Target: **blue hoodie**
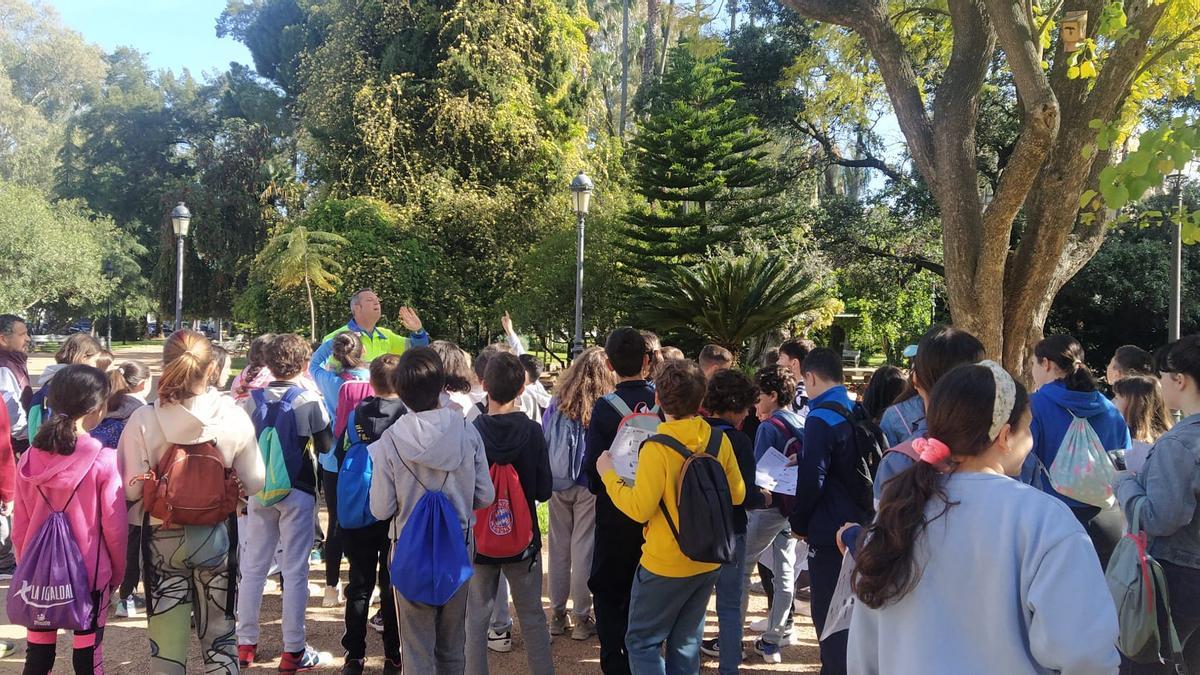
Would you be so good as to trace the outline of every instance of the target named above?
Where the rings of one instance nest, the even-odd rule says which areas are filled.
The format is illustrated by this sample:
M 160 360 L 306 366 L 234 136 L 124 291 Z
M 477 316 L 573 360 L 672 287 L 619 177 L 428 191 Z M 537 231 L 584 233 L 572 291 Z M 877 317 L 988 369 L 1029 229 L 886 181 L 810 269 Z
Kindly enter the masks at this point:
M 827 402 L 837 403 L 849 411 L 853 406 L 845 386 L 837 385 L 810 400 L 810 412 L 805 421 L 803 447 L 798 466 L 796 502 L 790 517 L 793 532 L 808 539 L 813 546 L 833 546 L 837 529 L 847 522 L 867 523 L 871 518 L 872 514 L 860 508 L 844 485 L 844 478 L 837 474 L 837 466 L 846 464 L 847 453 L 855 453 L 853 436 L 854 430 L 841 414 L 820 407 Z
M 1047 384 L 1031 395 L 1033 450 L 1027 459 L 1021 473 L 1022 482 L 1036 484 L 1038 458 L 1047 470 L 1052 466 L 1067 430 L 1075 417 L 1085 418 L 1097 435 L 1106 450 L 1124 449 L 1130 447 L 1131 441 L 1127 426 L 1121 414 L 1110 401 L 1097 391 L 1085 392 L 1069 390 L 1062 381 L 1054 381 Z M 1050 485 L 1047 479 L 1040 483 L 1045 492 L 1056 495 L 1072 508 L 1088 508 L 1088 505 L 1058 494 Z

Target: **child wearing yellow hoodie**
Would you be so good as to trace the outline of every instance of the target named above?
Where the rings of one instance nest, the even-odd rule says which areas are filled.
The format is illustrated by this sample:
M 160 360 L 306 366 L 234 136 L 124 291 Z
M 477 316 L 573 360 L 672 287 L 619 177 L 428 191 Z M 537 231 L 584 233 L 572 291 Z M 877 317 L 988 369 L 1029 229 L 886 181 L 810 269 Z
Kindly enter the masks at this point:
M 641 448 L 635 482 L 629 486 L 616 474 L 610 454 L 605 451 L 596 464 L 608 494 L 615 506 L 635 521 L 646 523 L 641 563 L 637 571 L 632 592 L 626 643 L 632 674 L 675 672 L 700 672 L 700 647 L 705 611 L 720 569 L 719 564 L 698 562 L 684 556 L 659 505 L 663 505 L 673 522 L 679 522 L 677 496 L 684 460 L 675 450 L 656 442 L 648 442 Z M 670 360 L 656 376 L 657 401 L 666 418 L 656 432 L 674 437 L 694 453 L 703 453 L 714 430 L 698 413 L 706 392 L 705 378 L 697 363 L 685 360 Z M 722 438 L 718 458 L 728 482 L 733 505 L 742 504 L 746 488 L 728 438 Z M 659 647 L 665 642 L 667 646 L 665 663 Z

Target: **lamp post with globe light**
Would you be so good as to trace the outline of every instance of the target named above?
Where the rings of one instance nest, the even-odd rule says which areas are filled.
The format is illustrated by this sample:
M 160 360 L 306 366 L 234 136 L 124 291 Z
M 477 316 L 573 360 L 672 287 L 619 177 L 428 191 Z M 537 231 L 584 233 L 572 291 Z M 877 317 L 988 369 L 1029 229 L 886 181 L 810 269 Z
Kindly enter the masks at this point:
M 173 230 L 177 240 L 176 308 L 174 330 L 182 330 L 183 280 L 183 263 L 185 240 L 189 232 L 191 214 L 184 202 L 180 201 L 170 214 Z
M 589 210 L 590 200 L 594 185 L 591 179 L 581 170 L 571 182 L 570 187 L 573 197 L 573 205 L 577 220 L 577 238 L 576 283 L 574 327 L 574 340 L 571 352 L 572 359 L 578 357 L 583 351 L 582 299 L 585 221 Z

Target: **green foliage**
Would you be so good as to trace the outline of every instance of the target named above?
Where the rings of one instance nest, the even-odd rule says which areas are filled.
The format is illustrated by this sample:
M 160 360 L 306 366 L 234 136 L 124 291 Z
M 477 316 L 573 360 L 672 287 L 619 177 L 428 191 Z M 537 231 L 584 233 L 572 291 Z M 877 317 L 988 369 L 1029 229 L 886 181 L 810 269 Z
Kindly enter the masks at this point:
M 33 5 L 21 0 L 0 0 L 0 138 L 0 180 L 47 189 L 53 185 L 58 149 L 65 137 L 68 120 L 76 109 L 91 102 L 103 80 L 106 66 L 99 49 L 84 42 L 83 37 L 62 25 L 56 12 L 46 4 Z
M 686 43 L 670 51 L 667 71 L 651 96 L 649 116 L 634 139 L 636 188 L 649 205 L 629 210 L 622 247 L 631 254 L 631 264 L 645 275 L 656 276 L 668 265 L 687 265 L 696 262 L 710 246 L 729 245 L 747 231 L 765 231 L 780 224 L 787 216 L 772 205 L 769 198 L 779 190 L 770 166 L 765 162 L 768 136 L 756 126 L 755 116 L 746 113 L 736 97 L 740 87 L 729 60 L 721 56 L 697 57 Z
M 1101 369 L 1118 346 L 1132 344 L 1151 349 L 1166 343 L 1171 249 L 1169 228 L 1164 227 L 1162 215 L 1147 217 L 1146 213 L 1162 213 L 1174 207 L 1171 195 L 1158 195 L 1134 206 L 1136 221 L 1144 224 L 1127 223 L 1112 231 L 1094 258 L 1059 292 L 1048 318 L 1046 332 L 1070 332 L 1082 342 L 1093 366 Z M 1182 281 L 1182 332 L 1186 335 L 1200 330 L 1200 301 L 1195 294 L 1200 286 L 1200 248 L 1186 245 L 1183 250 Z M 1195 212 L 1200 201 L 1194 183 L 1184 194 L 1189 212 Z
M 348 300 L 351 293 L 361 288 L 372 288 L 380 296 L 385 312 L 394 312 L 404 305 L 414 305 L 422 309 L 428 331 L 440 331 L 439 316 L 424 310 L 422 299 L 428 295 L 430 269 L 437 256 L 412 230 L 410 215 L 376 200 L 357 198 L 345 200 L 326 199 L 313 204 L 298 222 L 311 234 L 331 233 L 346 240 L 329 256 L 341 282 L 334 293 L 318 293 L 314 295 L 319 332 L 345 322 L 349 314 Z M 242 292 L 234 306 L 234 318 L 262 331 L 295 330 L 308 322 L 305 294 L 301 288 L 281 289 L 272 281 L 270 260 L 260 259 L 251 272 L 246 290 Z M 389 325 L 386 314 L 382 324 Z
M 820 273 L 806 268 L 788 257 L 756 247 L 741 255 L 721 250 L 692 267 L 679 265 L 672 268 L 667 278 L 653 282 L 648 290 L 645 307 L 641 316 L 648 327 L 662 332 L 682 330 L 721 345 L 736 353 L 751 339 L 803 321 L 806 313 L 819 313 L 831 300 L 829 289 L 823 284 Z
M 109 220 L 93 220 L 90 214 L 71 203 L 51 203 L 37 190 L 0 182 L 0 280 L 0 312 L 24 313 L 39 303 L 59 303 L 73 308 L 99 302 L 112 291 L 112 282 L 102 277 L 102 262 L 110 253 L 120 253 L 122 243 Z

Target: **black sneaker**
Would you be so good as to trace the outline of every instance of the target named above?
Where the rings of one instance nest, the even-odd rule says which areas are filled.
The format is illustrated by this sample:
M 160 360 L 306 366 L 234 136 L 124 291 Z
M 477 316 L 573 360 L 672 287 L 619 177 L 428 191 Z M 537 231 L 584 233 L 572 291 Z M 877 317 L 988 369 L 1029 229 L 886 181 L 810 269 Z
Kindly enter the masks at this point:
M 398 658 L 394 660 L 390 659 L 385 659 L 383 671 L 384 675 L 401 675 L 402 671 L 402 660 Z
M 353 659 L 347 658 L 341 670 L 341 675 L 362 675 L 364 672 L 364 659 Z
M 702 639 L 701 646 L 701 653 L 710 657 L 719 657 L 720 654 L 719 649 L 719 638 Z
M 381 611 L 375 612 L 369 620 L 369 625 L 378 633 L 382 634 L 385 630 L 384 621 Z

